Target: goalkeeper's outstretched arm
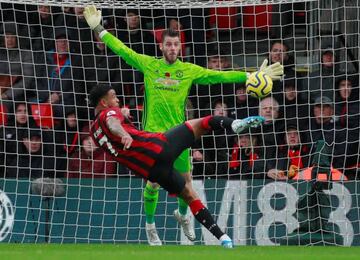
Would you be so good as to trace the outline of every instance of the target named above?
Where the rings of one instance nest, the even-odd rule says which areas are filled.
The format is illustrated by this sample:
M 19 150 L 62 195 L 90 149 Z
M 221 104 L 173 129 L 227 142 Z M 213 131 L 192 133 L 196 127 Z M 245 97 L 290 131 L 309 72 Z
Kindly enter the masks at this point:
M 238 83 L 246 82 L 250 75 L 249 73 L 238 71 L 218 71 L 206 69 L 198 66 L 198 68 L 194 67 L 196 70 L 195 74 L 197 75 L 194 81 L 195 84 L 208 84 L 227 83 L 240 82 Z M 269 60 L 265 59 L 259 69 L 256 73 L 260 71 L 269 76 L 273 80 L 280 80 L 284 72 L 283 66 L 278 62 L 268 66 L 268 61 Z
M 114 36 L 107 32 L 101 24 L 101 17 L 102 19 L 101 11 L 97 9 L 94 5 L 86 6 L 83 14 L 88 24 L 91 29 L 98 33 L 103 42 L 117 54 L 123 58 L 129 65 L 135 67 L 141 71 L 145 70 L 152 57 L 145 55 L 138 54 L 128 47 L 118 39 Z M 209 70 L 202 70 L 209 72 L 203 75 L 197 79 L 195 83 L 202 84 L 212 84 L 222 82 L 222 83 L 231 82 L 242 82 L 246 80 L 246 74 L 243 72 L 242 74 L 234 76 L 232 73 L 224 74 L 214 72 L 210 73 Z M 259 70 L 266 74 L 273 80 L 279 80 L 283 74 L 283 67 L 280 63 L 276 63 L 268 66 L 268 61 L 269 60 L 265 59 Z
M 97 9 L 93 4 L 89 6 L 85 7 L 83 14 L 90 28 L 99 34 L 100 39 L 115 53 L 124 59 L 126 63 L 135 68 L 143 72 L 146 67 L 148 63 L 152 58 L 152 57 L 145 55 L 139 54 L 134 51 L 130 48 L 125 45 L 125 44 L 110 33 L 106 31 L 106 30 L 101 24 L 101 20 L 102 16 L 101 11 Z

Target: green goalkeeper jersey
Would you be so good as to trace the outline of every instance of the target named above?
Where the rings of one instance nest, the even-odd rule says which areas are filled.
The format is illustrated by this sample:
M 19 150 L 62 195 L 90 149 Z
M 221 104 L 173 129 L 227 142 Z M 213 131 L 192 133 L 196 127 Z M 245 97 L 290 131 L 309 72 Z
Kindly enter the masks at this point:
M 165 60 L 137 53 L 128 47 L 122 42 L 110 33 L 106 32 L 102 37 L 102 41 L 128 64 L 142 72 L 144 75 L 145 90 L 144 95 L 144 108 L 142 121 L 144 130 L 152 132 L 163 132 L 185 121 L 185 112 L 188 95 L 191 88 L 192 84 L 211 84 L 222 83 L 245 82 L 247 78 L 246 72 L 234 71 L 218 71 L 206 69 L 191 63 L 183 62 L 179 60 L 172 64 L 167 64 Z

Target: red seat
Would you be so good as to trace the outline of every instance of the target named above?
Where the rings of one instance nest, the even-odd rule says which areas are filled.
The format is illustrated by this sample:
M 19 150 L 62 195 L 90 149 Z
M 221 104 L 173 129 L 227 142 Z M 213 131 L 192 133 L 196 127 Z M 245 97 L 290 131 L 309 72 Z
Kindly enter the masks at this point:
M 0 126 L 6 126 L 8 122 L 8 114 L 7 107 L 5 105 L 1 104 L 0 107 Z
M 243 7 L 243 28 L 246 29 L 255 29 L 266 31 L 268 30 L 272 23 L 272 12 L 273 6 L 271 5 L 261 5 L 257 6 L 249 6 Z
M 163 28 L 157 28 L 153 30 L 153 32 L 155 39 L 157 43 L 161 43 L 162 34 L 164 30 Z
M 40 104 L 35 103 L 37 104 L 32 104 L 30 105 L 33 118 L 37 126 L 43 128 L 53 128 L 54 126 L 53 110 L 51 104 L 49 103 L 38 103 Z
M 299 172 L 293 179 L 294 180 L 305 180 L 310 181 L 312 176 L 312 168 L 314 167 L 309 167 Z M 340 171 L 339 170 L 332 167 L 331 168 L 331 176 L 330 176 L 332 181 L 339 181 L 348 180 L 348 178 Z M 328 178 L 327 174 L 323 173 L 318 173 L 317 178 L 318 181 L 326 181 L 329 179 Z
M 217 7 L 215 8 L 210 8 L 209 13 L 210 17 L 209 18 L 209 23 L 211 27 L 216 28 L 222 30 L 226 30 L 235 29 L 237 26 L 237 20 L 238 16 L 237 15 L 239 12 L 238 7 Z

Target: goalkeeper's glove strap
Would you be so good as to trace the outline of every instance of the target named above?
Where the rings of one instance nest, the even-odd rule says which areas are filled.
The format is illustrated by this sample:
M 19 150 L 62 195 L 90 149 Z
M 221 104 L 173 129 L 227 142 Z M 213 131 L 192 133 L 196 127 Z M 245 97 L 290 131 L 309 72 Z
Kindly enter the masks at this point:
M 94 28 L 94 31 L 99 34 L 104 31 L 105 31 L 105 28 L 100 24 L 98 25 Z

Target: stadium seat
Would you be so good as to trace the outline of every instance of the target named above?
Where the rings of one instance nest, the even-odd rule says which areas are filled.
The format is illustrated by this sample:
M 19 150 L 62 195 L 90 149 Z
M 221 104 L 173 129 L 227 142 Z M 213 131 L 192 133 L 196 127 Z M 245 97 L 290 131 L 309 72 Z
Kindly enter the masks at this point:
M 1 104 L 0 107 L 0 126 L 4 126 L 7 125 L 8 119 L 8 115 L 7 117 L 8 112 L 7 107 L 5 105 Z
M 50 103 L 35 103 L 30 105 L 31 111 L 31 113 L 35 122 L 38 127 L 45 128 L 53 128 L 54 126 L 53 111 L 52 107 Z
M 294 177 L 293 180 L 305 180 L 309 181 L 311 180 L 312 172 L 312 168 L 314 167 L 308 167 L 299 174 Z M 340 171 L 332 167 L 331 168 L 331 180 L 334 181 L 340 181 L 347 180 L 347 177 Z M 328 180 L 327 175 L 322 173 L 318 173 L 317 179 L 319 180 L 317 181 L 326 181 Z
M 242 24 L 244 29 L 257 29 L 263 31 L 268 31 L 272 23 L 272 5 L 262 5 L 260 6 L 249 6 L 243 7 L 243 24 Z
M 215 8 L 210 8 L 209 13 L 210 17 L 209 18 L 209 23 L 211 27 L 216 28 L 220 30 L 226 30 L 235 29 L 237 28 L 238 8 L 239 7 L 219 7 Z

